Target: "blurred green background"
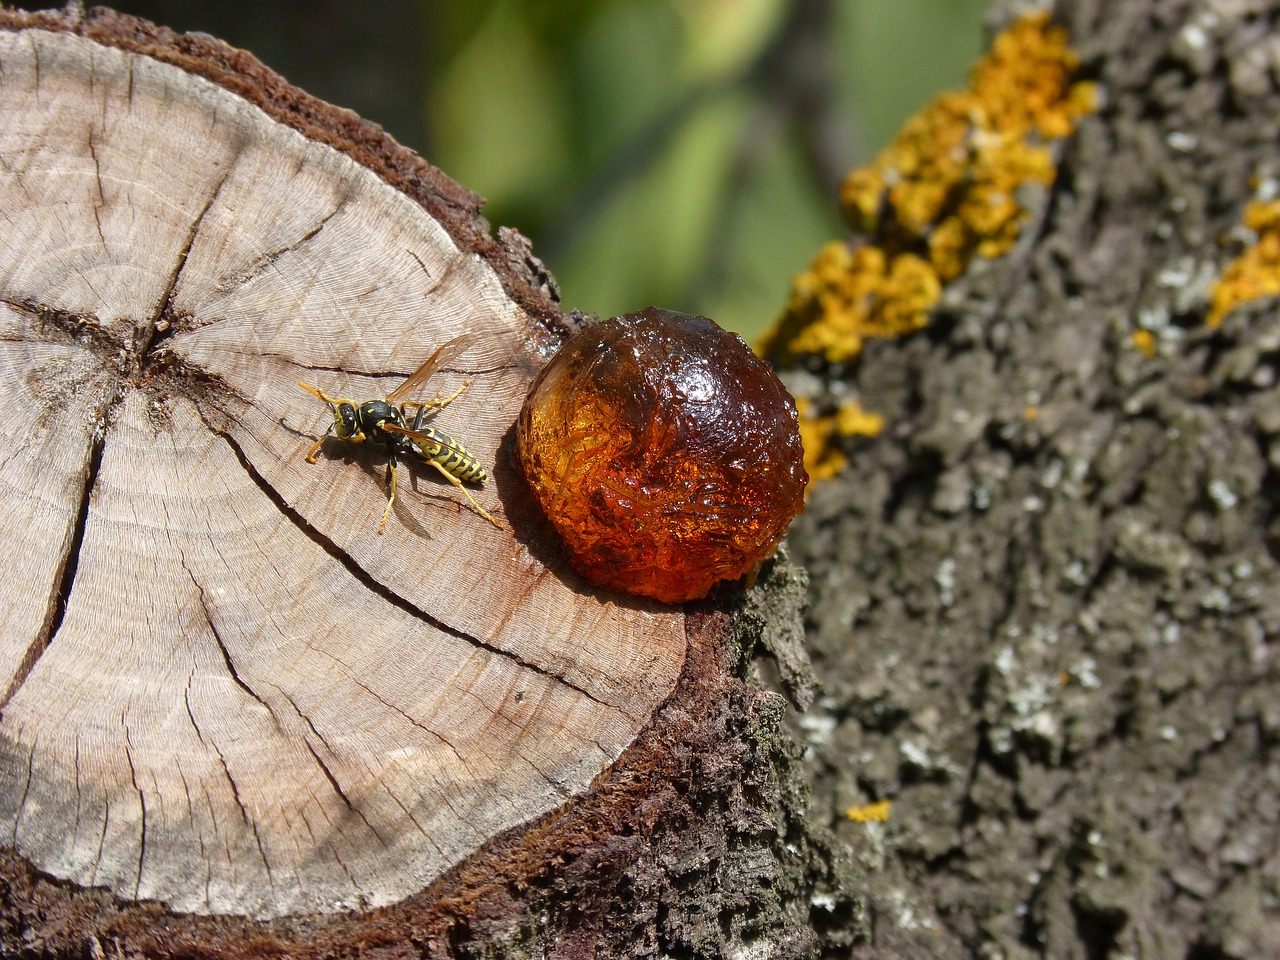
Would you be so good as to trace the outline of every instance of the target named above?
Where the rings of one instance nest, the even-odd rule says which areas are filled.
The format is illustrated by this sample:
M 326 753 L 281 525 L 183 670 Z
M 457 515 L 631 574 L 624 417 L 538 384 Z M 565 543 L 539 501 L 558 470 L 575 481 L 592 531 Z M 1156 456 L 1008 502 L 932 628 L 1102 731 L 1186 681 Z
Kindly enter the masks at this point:
M 219 0 L 141 0 L 116 7 L 182 31 L 204 31 L 251 52 L 306 91 L 372 119 L 466 186 L 486 197 L 489 223 L 519 228 L 559 281 L 565 307 L 610 316 L 652 304 L 706 315 L 754 340 L 784 306 L 791 276 L 805 267 L 820 244 L 843 231 L 835 209 L 835 189 L 844 170 L 868 161 L 934 93 L 963 85 L 969 65 L 983 49 L 985 0 L 381 0 L 359 3 L 330 0 Z

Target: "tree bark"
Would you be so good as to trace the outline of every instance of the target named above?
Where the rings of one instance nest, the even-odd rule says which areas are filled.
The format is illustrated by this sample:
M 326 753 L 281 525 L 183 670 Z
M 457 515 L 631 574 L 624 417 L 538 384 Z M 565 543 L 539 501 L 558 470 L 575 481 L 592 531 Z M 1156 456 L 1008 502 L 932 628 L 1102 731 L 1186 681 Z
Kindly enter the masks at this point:
M 1279 119 L 1275 3 L 1063 0 L 1053 10 L 1100 92 L 1100 106 L 1061 147 L 1052 187 L 1034 202 L 1016 248 L 997 260 L 976 259 L 945 291 L 926 331 L 906 340 L 868 341 L 852 373 L 822 381 L 888 418 L 883 434 L 855 449 L 840 476 L 816 487 L 791 537 L 792 556 L 809 571 L 812 587 L 807 636 L 825 692 L 804 725 L 810 739 L 816 816 L 856 853 L 850 884 L 868 899 L 869 931 L 851 952 L 859 957 L 1238 958 L 1280 955 L 1280 712 L 1280 516 L 1280 399 L 1275 382 L 1280 323 L 1272 296 L 1245 302 L 1216 327 L 1208 323 L 1215 286 L 1242 251 L 1259 244 L 1241 225 L 1246 204 L 1274 193 Z M 869 804 L 891 800 L 887 824 L 864 816 Z

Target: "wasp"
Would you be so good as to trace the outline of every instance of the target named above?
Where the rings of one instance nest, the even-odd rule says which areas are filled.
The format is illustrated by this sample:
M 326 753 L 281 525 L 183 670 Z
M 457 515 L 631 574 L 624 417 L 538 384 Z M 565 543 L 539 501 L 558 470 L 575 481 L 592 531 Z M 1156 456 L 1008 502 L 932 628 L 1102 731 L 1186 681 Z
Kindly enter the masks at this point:
M 385 448 L 389 456 L 390 492 L 378 531 L 384 533 L 396 495 L 398 457 L 417 456 L 440 472 L 450 483 L 462 491 L 477 514 L 500 528 L 500 522 L 480 506 L 465 487 L 463 482 L 484 483 L 488 478 L 485 468 L 461 443 L 442 431 L 423 424 L 424 416 L 432 416 L 460 397 L 470 384 L 467 380 L 451 396 L 429 400 L 406 399 L 422 388 L 431 376 L 447 363 L 470 347 L 478 338 L 472 334 L 464 334 L 443 344 L 397 388 L 384 398 L 357 402 L 351 399 L 331 396 L 303 382 L 298 385 L 328 405 L 333 421 L 322 436 L 308 450 L 306 461 L 312 464 L 317 462 L 321 446 L 330 434 L 351 442 L 373 442 Z M 417 412 L 410 426 L 408 416 L 415 407 Z

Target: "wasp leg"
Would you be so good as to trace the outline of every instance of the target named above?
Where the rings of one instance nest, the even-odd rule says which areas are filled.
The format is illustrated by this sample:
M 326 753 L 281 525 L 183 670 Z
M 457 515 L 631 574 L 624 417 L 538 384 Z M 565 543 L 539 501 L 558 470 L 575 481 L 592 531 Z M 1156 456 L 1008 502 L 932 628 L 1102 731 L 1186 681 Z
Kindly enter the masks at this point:
M 389 460 L 390 478 L 390 491 L 388 501 L 383 513 L 379 530 L 379 534 L 384 533 L 396 494 L 397 482 L 397 462 L 394 450 L 390 456 Z
M 422 420 L 427 410 L 436 411 L 445 407 L 460 397 L 470 385 L 470 381 L 465 381 L 451 396 L 441 399 L 438 394 L 436 399 L 432 401 L 406 401 L 400 405 L 401 413 L 405 415 L 407 407 L 416 406 L 418 410 L 412 428 L 416 432 L 420 430 Z
M 306 456 L 306 462 L 314 465 L 317 461 L 320 448 L 331 433 L 333 429 L 332 423 L 325 432 L 310 448 Z
M 500 529 L 502 528 L 501 523 L 479 505 L 461 481 L 456 477 L 444 466 L 435 460 L 428 460 L 428 462 L 465 495 L 473 508 L 477 513 Z

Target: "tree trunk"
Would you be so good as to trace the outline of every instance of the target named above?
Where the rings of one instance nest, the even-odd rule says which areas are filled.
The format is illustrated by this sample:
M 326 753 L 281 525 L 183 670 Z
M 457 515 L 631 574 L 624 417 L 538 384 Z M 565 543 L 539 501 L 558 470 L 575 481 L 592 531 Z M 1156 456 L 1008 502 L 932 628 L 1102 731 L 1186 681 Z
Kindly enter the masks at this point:
M 1063 1 L 1053 11 L 1098 89 L 1098 109 L 1060 146 L 1050 189 L 1023 197 L 1030 210 L 1014 250 L 995 260 L 977 258 L 945 290 L 927 329 L 907 340 L 869 340 L 852 374 L 823 381 L 887 417 L 886 430 L 854 451 L 839 477 L 816 487 L 791 537 L 792 554 L 812 580 L 807 636 L 825 691 L 808 720 L 816 816 L 856 852 L 850 884 L 867 898 L 871 927 L 857 957 L 1244 958 L 1280 956 L 1280 673 L 1280 394 L 1275 387 L 1280 331 L 1274 298 L 1247 299 L 1214 327 L 1214 309 L 1233 289 L 1280 292 L 1274 234 L 1242 228 L 1247 203 L 1275 198 L 1280 107 L 1276 68 L 1278 4 L 1189 0 Z M 889 800 L 887 824 L 868 816 L 869 804 Z

